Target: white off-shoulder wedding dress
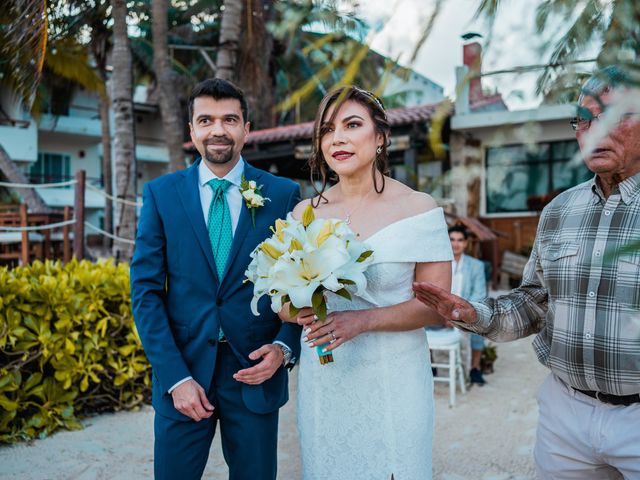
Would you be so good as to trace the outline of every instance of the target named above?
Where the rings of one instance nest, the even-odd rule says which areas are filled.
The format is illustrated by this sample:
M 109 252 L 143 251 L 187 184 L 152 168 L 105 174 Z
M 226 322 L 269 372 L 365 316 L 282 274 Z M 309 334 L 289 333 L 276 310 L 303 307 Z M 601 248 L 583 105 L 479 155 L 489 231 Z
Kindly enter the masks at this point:
M 432 464 L 433 409 L 433 381 L 425 329 L 402 332 L 371 332 L 360 335 L 333 351 L 334 363 L 320 365 L 316 350 L 303 344 L 299 370 L 297 405 L 303 476 L 304 480 L 389 480 L 393 473 L 395 480 L 431 480 Z M 366 273 L 368 283 L 365 293 L 350 301 L 332 294 L 327 297 L 329 311 L 358 310 L 395 305 L 411 299 L 416 262 L 451 261 L 452 254 L 442 208 L 437 208 L 428 212 L 406 218 L 388 225 L 364 241 L 374 250 L 374 258 Z

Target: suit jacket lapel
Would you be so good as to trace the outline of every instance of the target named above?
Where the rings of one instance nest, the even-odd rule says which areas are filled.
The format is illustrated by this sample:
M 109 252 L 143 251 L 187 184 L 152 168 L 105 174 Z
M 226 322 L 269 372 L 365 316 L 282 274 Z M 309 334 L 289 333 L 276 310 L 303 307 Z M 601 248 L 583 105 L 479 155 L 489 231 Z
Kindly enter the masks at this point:
M 202 211 L 202 207 L 200 199 L 199 190 L 198 161 L 189 168 L 185 171 L 183 180 L 177 187 L 179 198 L 192 226 L 196 237 L 201 247 L 206 258 L 213 276 L 218 281 L 215 262 L 209 237 Z
M 227 261 L 224 274 L 223 275 L 223 280 L 229 276 L 229 272 L 234 268 L 236 257 L 243 244 L 249 230 L 253 225 L 250 212 L 243 200 L 243 203 L 237 227 L 235 232 L 231 249 Z M 262 175 L 262 171 L 251 166 L 245 162 L 244 172 L 244 176 L 247 181 L 254 180 L 260 186 L 259 179 Z M 265 194 L 264 187 L 261 194 Z M 259 215 L 259 208 L 255 215 Z

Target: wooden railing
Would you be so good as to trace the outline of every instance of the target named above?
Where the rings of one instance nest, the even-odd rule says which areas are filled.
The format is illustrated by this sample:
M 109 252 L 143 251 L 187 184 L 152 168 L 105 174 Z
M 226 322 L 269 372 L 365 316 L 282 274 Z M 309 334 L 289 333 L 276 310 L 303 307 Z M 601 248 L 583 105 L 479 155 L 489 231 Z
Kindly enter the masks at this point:
M 75 198 L 73 207 L 65 206 L 61 211 L 37 212 L 28 212 L 26 204 L 4 206 L 0 211 L 0 263 L 12 266 L 19 264 L 27 264 L 34 260 L 61 259 L 67 263 L 73 256 L 80 260 L 84 258 L 85 203 L 84 199 L 85 183 L 85 170 L 77 171 L 73 186 L 75 190 Z

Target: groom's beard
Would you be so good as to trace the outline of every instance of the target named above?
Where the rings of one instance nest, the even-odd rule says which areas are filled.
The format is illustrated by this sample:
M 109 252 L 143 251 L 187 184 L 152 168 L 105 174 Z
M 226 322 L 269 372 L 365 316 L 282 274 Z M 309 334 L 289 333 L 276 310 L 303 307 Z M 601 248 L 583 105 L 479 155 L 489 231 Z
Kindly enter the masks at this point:
M 214 164 L 225 164 L 233 159 L 235 148 L 235 143 L 231 138 L 224 136 L 219 137 L 214 137 L 203 142 L 204 148 L 204 156 L 206 160 Z M 220 152 L 210 151 L 206 146 L 212 144 L 222 144 L 229 145 L 228 149 Z

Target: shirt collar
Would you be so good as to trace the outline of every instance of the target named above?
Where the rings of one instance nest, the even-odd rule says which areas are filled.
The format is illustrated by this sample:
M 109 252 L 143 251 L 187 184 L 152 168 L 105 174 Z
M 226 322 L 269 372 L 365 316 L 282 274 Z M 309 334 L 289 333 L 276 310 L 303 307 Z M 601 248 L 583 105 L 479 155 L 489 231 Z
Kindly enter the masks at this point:
M 621 182 L 618 186 L 621 194 L 621 198 L 624 203 L 627 204 L 631 203 L 636 196 L 640 193 L 640 173 L 638 173 Z
M 244 161 L 241 156 L 236 165 L 221 179 L 227 180 L 235 186 L 240 188 L 241 181 L 244 171 Z M 204 187 L 211 179 L 218 178 L 207 166 L 202 158 L 198 167 L 199 181 L 200 185 Z
M 621 199 L 625 204 L 629 204 L 640 192 L 640 173 L 637 173 L 618 184 L 617 189 L 621 195 Z M 597 180 L 597 176 L 594 176 L 590 183 L 592 192 L 597 196 L 599 201 L 606 202 L 604 194 Z
M 590 182 L 590 188 L 593 194 L 593 200 L 595 204 L 605 201 L 605 197 L 603 192 L 597 180 L 597 175 L 594 175 Z

